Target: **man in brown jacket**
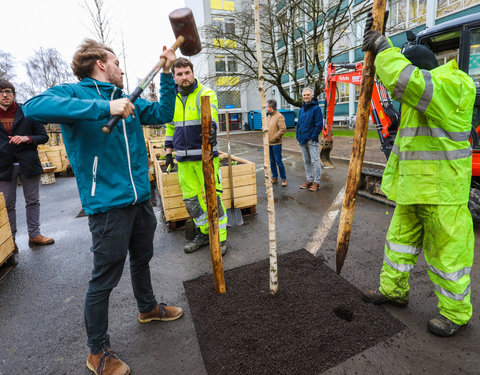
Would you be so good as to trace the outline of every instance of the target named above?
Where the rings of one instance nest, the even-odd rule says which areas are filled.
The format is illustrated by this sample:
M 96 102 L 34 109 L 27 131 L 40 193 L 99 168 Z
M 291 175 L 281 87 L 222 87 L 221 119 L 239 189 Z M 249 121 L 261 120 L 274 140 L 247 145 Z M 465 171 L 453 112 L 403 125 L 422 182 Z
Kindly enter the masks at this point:
M 270 160 L 272 175 L 272 183 L 274 184 L 278 182 L 278 175 L 277 166 L 280 173 L 281 183 L 282 186 L 287 186 L 286 174 L 282 158 L 282 137 L 286 130 L 285 119 L 283 115 L 277 111 L 277 102 L 273 99 L 267 100 L 267 111 L 269 115 L 268 121 L 269 143 L 269 148 Z

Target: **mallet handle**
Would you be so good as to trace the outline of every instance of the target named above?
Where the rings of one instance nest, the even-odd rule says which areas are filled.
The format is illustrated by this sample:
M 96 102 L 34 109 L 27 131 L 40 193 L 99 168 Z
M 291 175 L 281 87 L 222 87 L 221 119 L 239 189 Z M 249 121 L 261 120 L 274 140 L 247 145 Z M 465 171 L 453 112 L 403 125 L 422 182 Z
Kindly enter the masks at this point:
M 158 73 L 162 69 L 166 62 L 166 58 L 162 57 L 159 61 L 149 73 L 139 84 L 135 89 L 128 97 L 129 101 L 133 103 L 138 99 L 144 90 Z M 109 120 L 107 124 L 102 127 L 102 131 L 107 134 L 110 134 L 113 129 L 122 117 L 119 115 L 115 115 Z M 179 47 L 185 40 L 183 36 L 178 36 L 175 42 L 171 48 L 175 52 Z

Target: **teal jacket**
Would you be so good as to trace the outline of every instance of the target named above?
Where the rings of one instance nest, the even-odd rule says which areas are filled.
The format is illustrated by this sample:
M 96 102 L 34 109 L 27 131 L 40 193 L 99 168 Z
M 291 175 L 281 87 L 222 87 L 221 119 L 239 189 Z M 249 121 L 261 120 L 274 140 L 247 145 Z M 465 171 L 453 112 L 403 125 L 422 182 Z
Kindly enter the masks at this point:
M 150 102 L 140 98 L 136 100 L 134 115 L 120 121 L 110 134 L 103 133 L 101 129 L 110 118 L 109 101 L 125 97 L 121 90 L 113 84 L 86 78 L 77 84 L 65 84 L 51 88 L 39 95 L 28 100 L 22 108 L 27 118 L 36 121 L 54 123 L 60 123 L 67 154 L 75 176 L 83 208 L 87 216 L 108 211 L 114 208 L 125 207 L 148 200 L 150 196 L 150 184 L 148 176 L 148 161 L 143 133 L 141 125 L 162 124 L 172 121 L 174 113 L 174 81 L 172 75 L 161 73 L 160 102 Z

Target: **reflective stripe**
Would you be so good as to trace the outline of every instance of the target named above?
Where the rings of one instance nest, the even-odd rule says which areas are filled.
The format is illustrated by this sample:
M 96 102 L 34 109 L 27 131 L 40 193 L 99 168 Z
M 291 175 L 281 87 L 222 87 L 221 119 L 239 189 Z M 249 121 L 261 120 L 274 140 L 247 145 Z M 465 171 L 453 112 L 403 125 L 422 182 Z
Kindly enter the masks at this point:
M 207 219 L 207 214 L 205 211 L 203 214 L 195 218 L 194 217 L 194 221 L 197 226 L 201 226 L 207 224 L 208 220 Z
M 220 231 L 221 229 L 225 229 L 227 228 L 227 224 L 226 222 L 224 223 L 219 223 L 219 227 Z
M 165 136 L 165 141 L 173 141 L 173 136 Z
M 411 76 L 415 69 L 416 68 L 412 65 L 407 65 L 401 73 L 398 79 L 392 94 L 398 99 L 401 99 L 405 91 Z
M 201 120 L 197 119 L 195 120 L 189 120 L 181 121 L 177 121 L 173 123 L 175 127 L 188 126 L 201 125 Z
M 428 106 L 432 99 L 433 95 L 433 85 L 430 72 L 422 69 L 421 71 L 423 75 L 425 82 L 425 88 L 419 101 L 415 109 L 420 112 L 423 113 L 425 112 Z
M 385 254 L 383 260 L 386 264 L 392 268 L 401 272 L 408 272 L 413 269 L 414 265 L 410 264 L 399 264 L 392 262 Z
M 393 153 L 398 156 L 399 152 L 399 148 L 397 144 L 394 144 L 392 148 L 391 153 Z
M 416 248 L 418 247 L 404 245 L 392 243 L 393 242 L 386 241 L 386 244 L 389 249 L 395 252 L 404 253 L 415 255 L 419 255 L 422 249 L 423 248 Z
M 455 160 L 469 157 L 472 155 L 472 151 L 470 147 L 464 149 L 445 151 L 404 151 L 400 152 L 399 157 L 400 160 Z
M 450 281 L 454 281 L 455 282 L 465 275 L 469 275 L 471 272 L 472 267 L 466 267 L 460 270 L 453 272 L 449 272 L 449 273 L 441 271 L 434 267 L 428 264 L 427 263 L 427 268 L 432 272 L 443 279 Z
M 196 105 L 199 118 L 201 119 L 201 95 L 206 89 L 207 88 L 203 87 L 202 88 L 198 93 L 196 99 Z
M 434 289 L 439 293 L 446 297 L 450 298 L 457 301 L 461 301 L 470 293 L 471 289 L 471 285 L 469 284 L 463 293 L 459 294 L 455 293 L 453 293 L 435 284 L 434 285 Z
M 198 155 L 202 155 L 202 150 L 200 149 L 193 149 L 191 150 L 176 150 L 176 155 L 179 156 L 186 156 L 188 152 L 188 154 L 193 156 Z
M 430 136 L 431 137 L 445 137 L 453 141 L 457 141 L 459 142 L 464 141 L 468 141 L 470 135 L 470 131 L 462 132 L 450 132 L 445 130 L 441 128 L 419 127 L 413 128 L 404 128 L 400 129 L 400 137 Z
M 215 110 L 216 111 L 218 111 L 218 108 L 213 104 L 211 104 L 211 108 Z
M 220 221 L 228 219 L 227 218 L 227 214 L 225 213 L 220 217 L 219 218 L 218 220 Z

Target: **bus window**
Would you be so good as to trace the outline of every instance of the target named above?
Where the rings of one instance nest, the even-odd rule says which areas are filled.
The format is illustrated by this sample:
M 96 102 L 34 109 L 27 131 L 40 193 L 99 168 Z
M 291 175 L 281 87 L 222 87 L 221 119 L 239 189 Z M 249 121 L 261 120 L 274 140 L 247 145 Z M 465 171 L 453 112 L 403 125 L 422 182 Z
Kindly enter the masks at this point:
M 472 30 L 470 47 L 469 64 L 469 68 L 468 72 L 475 82 L 477 88 L 480 89 L 480 29 Z

